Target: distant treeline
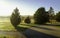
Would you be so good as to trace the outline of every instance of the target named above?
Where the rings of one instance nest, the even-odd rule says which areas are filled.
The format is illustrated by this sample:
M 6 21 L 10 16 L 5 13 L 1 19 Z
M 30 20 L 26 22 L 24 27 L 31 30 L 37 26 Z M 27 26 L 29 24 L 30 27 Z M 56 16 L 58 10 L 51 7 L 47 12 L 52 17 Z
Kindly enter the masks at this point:
M 33 16 L 24 16 L 20 15 L 19 9 L 17 8 L 13 9 L 15 10 L 13 11 L 11 16 L 4 17 L 0 16 L 0 18 L 10 18 L 11 24 L 15 26 L 19 25 L 23 19 L 25 23 L 30 24 L 31 23 L 31 19 L 33 19 L 35 24 L 47 24 L 45 23 L 49 22 L 53 20 L 57 20 L 56 21 L 60 22 L 60 12 L 58 12 L 55 16 L 54 10 L 51 6 L 50 8 L 47 12 L 44 7 L 39 7 L 41 8 L 38 8 Z M 29 12 L 28 11 L 28 13 L 29 13 Z

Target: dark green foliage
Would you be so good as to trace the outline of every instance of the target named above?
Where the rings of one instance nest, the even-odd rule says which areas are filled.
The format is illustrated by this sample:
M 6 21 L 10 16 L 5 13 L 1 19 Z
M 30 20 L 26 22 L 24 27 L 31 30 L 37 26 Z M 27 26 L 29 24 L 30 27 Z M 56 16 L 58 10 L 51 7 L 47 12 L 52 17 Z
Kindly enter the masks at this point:
M 35 11 L 34 18 L 35 24 L 44 24 L 49 21 L 49 16 L 48 12 L 46 12 L 44 7 L 39 8 L 36 12 Z
M 55 18 L 56 16 L 55 20 L 56 18 L 56 21 L 60 22 L 60 13 L 59 11 L 56 15 Z
M 10 18 L 10 20 L 12 25 L 17 26 L 19 23 L 20 25 L 21 19 L 19 15 L 19 10 L 16 8 L 12 14 Z
M 29 15 L 25 20 L 24 22 L 28 24 L 32 22 L 31 21 L 29 17 Z

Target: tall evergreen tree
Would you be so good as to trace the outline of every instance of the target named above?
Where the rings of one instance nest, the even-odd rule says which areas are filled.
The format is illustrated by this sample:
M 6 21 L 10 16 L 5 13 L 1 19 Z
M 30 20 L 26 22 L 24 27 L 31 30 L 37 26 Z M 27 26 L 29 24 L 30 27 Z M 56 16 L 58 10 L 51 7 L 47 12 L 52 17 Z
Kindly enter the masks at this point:
M 36 24 L 44 24 L 49 21 L 49 17 L 48 12 L 46 12 L 44 7 L 39 8 L 37 11 L 36 11 L 34 15 L 34 19 Z
M 15 8 L 10 18 L 11 24 L 15 26 L 18 26 L 16 25 L 20 24 L 21 20 L 19 13 L 19 11 L 17 7 L 16 10 Z

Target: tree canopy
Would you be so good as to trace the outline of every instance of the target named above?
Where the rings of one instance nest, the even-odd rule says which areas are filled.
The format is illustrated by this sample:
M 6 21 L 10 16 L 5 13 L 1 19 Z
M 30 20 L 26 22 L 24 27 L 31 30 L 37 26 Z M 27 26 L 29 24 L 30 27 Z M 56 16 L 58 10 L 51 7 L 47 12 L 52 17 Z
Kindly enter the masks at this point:
M 49 21 L 49 17 L 48 12 L 46 12 L 44 7 L 39 8 L 37 11 L 36 11 L 34 15 L 34 19 L 36 24 L 43 24 Z

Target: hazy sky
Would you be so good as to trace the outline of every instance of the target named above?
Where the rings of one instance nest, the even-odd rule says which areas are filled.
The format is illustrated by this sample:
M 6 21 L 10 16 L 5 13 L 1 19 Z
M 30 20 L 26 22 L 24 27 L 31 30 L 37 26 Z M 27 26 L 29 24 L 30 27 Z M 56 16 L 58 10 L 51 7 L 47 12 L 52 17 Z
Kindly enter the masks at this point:
M 60 10 L 60 0 L 0 0 L 0 16 L 7 16 L 11 15 L 11 14 L 16 7 L 19 9 L 21 15 L 33 15 L 37 9 L 41 7 L 45 7 L 46 10 L 49 10 L 50 7 L 53 7 L 54 11 L 56 12 Z

